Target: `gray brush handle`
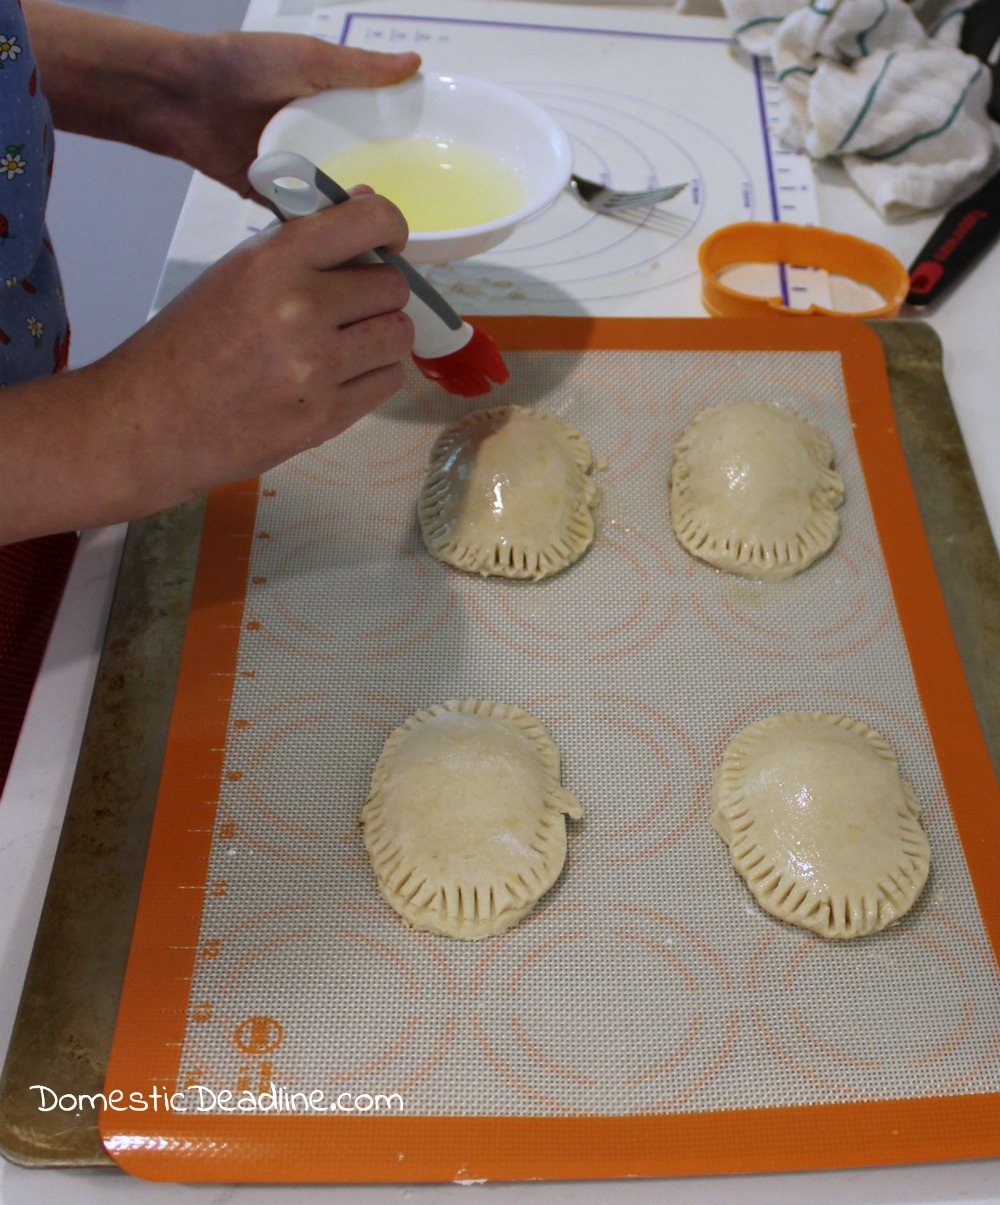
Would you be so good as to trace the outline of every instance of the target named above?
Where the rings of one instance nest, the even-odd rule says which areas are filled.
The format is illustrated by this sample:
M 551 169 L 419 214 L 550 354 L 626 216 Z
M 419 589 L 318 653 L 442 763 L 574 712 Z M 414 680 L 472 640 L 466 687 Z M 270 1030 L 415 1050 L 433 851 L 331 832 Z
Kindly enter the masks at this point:
M 265 204 L 283 221 L 312 214 L 323 208 L 350 200 L 350 194 L 305 157 L 293 152 L 278 151 L 259 156 L 247 171 L 250 182 Z M 415 324 L 414 354 L 422 358 L 433 359 L 450 354 L 464 346 L 472 336 L 473 330 L 447 302 L 403 256 L 377 248 L 358 258 L 360 262 L 384 262 L 396 267 L 405 277 L 412 293 L 404 310 Z

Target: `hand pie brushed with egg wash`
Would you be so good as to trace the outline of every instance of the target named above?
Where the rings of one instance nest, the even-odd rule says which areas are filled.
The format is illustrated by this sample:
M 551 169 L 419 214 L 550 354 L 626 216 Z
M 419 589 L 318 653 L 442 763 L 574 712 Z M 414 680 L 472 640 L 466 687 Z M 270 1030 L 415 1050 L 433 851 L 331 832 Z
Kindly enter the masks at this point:
M 751 400 L 718 405 L 702 411 L 687 428 L 676 446 L 671 485 L 671 521 L 678 539 L 691 554 L 722 570 L 763 580 L 783 579 L 803 571 L 833 546 L 840 532 L 837 510 L 845 499 L 842 478 L 832 470 L 832 445 L 824 432 L 790 408 Z
M 471 412 L 442 432 L 435 444 L 418 505 L 419 519 L 426 547 L 436 558 L 467 572 L 521 579 L 542 579 L 574 563 L 591 545 L 596 534 L 593 513 L 599 491 L 591 478 L 592 456 L 589 444 L 579 431 L 550 413 L 512 405 Z
M 782 713 L 742 729 L 728 745 L 713 781 L 711 823 L 730 849 L 731 861 L 762 908 L 776 917 L 829 938 L 855 938 L 879 931 L 902 917 L 917 899 L 929 874 L 930 847 L 919 821 L 919 806 L 910 786 L 901 779 L 894 754 L 880 734 L 860 721 L 826 713 Z
M 389 735 L 374 770 L 370 792 L 361 813 L 365 842 L 383 899 L 412 927 L 452 938 L 476 940 L 503 932 L 526 916 L 559 876 L 566 857 L 566 817 L 579 818 L 583 813 L 576 797 L 560 785 L 560 753 L 543 725 L 518 707 L 479 700 L 452 700 L 415 713 Z

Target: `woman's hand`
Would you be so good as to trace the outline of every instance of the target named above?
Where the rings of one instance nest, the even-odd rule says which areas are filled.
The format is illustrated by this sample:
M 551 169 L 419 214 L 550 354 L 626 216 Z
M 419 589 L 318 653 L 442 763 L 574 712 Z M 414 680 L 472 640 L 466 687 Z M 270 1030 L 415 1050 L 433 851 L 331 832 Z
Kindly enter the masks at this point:
M 222 33 L 209 36 L 199 47 L 200 62 L 178 131 L 183 133 L 180 158 L 243 195 L 252 194 L 245 174 L 256 155 L 259 136 L 270 117 L 289 101 L 331 87 L 374 87 L 394 84 L 411 77 L 421 65 L 417 54 L 383 54 L 332 44 L 313 37 L 263 33 Z
M 339 205 L 270 229 L 243 243 L 214 265 L 126 342 L 94 365 L 7 389 L 0 412 L 0 544 L 40 534 L 134 519 L 176 505 L 221 484 L 253 476 L 337 434 L 398 391 L 413 338 L 412 324 L 402 310 L 410 294 L 404 277 L 391 265 L 349 262 L 375 245 L 399 252 L 408 234 L 402 214 L 386 199 L 364 192 Z
M 402 82 L 417 71 L 421 62 L 415 53 L 382 54 L 336 45 L 307 35 L 243 32 L 192 34 L 46 0 L 22 0 L 43 86 L 58 128 L 81 134 L 125 142 L 151 152 L 177 158 L 242 194 L 251 195 L 245 173 L 255 156 L 259 134 L 272 115 L 290 100 L 333 86 L 372 87 Z
M 391 265 L 352 263 L 355 257 L 377 245 L 399 251 L 406 242 L 407 227 L 399 211 L 382 197 L 364 194 L 313 215 L 270 228 L 231 251 L 97 367 L 109 374 L 103 393 L 146 462 L 141 489 L 163 494 L 154 509 L 224 481 L 250 476 L 333 437 L 394 394 L 403 384 L 403 362 L 412 346 L 414 328 L 402 309 L 410 294 L 404 277 Z

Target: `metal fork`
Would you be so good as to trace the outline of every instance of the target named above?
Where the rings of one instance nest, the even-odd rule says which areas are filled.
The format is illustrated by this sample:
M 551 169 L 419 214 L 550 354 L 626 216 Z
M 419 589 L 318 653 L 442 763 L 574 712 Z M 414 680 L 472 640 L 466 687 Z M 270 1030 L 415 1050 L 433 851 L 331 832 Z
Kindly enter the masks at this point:
M 631 191 L 617 190 L 603 184 L 586 179 L 574 174 L 571 178 L 571 183 L 580 200 L 590 208 L 599 213 L 650 207 L 674 197 L 687 187 L 687 182 L 674 185 L 653 187 L 645 190 Z

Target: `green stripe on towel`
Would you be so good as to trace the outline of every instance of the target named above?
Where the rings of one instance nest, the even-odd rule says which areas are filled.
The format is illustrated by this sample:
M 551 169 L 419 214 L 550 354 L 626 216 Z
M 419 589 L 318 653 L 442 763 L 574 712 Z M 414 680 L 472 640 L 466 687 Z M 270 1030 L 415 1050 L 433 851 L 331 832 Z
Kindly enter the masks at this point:
M 815 74 L 816 68 L 809 68 L 799 65 L 793 65 L 783 70 L 776 76 L 777 82 L 781 83 L 789 76 L 795 74 L 802 73 L 810 76 Z
M 947 130 L 954 122 L 963 108 L 968 92 L 982 73 L 984 67 L 980 65 L 968 82 L 945 122 L 937 128 L 916 134 L 901 144 L 889 150 L 878 152 L 858 152 L 858 157 L 873 161 L 882 161 L 893 157 L 905 151 L 915 144 L 938 135 Z
M 932 38 L 936 37 L 944 26 L 949 22 L 957 18 L 964 19 L 965 15 L 972 6 L 970 3 L 969 5 L 960 5 L 952 8 L 941 14 L 938 18 L 927 30 L 928 35 Z
M 882 0 L 882 10 L 880 14 L 870 26 L 856 34 L 859 49 L 862 57 L 867 57 L 870 53 L 865 40 L 869 34 L 873 32 L 882 22 L 886 17 L 889 11 L 887 0 Z
M 759 17 L 746 22 L 734 28 L 734 34 L 738 36 L 748 30 L 762 25 L 773 24 L 779 24 L 785 19 L 780 16 L 775 16 L 771 17 Z
M 848 130 L 835 149 L 835 152 L 841 152 L 859 128 L 871 107 L 884 78 L 893 60 L 896 56 L 896 52 L 892 52 L 887 58 L 876 80 L 870 88 L 860 109 Z

